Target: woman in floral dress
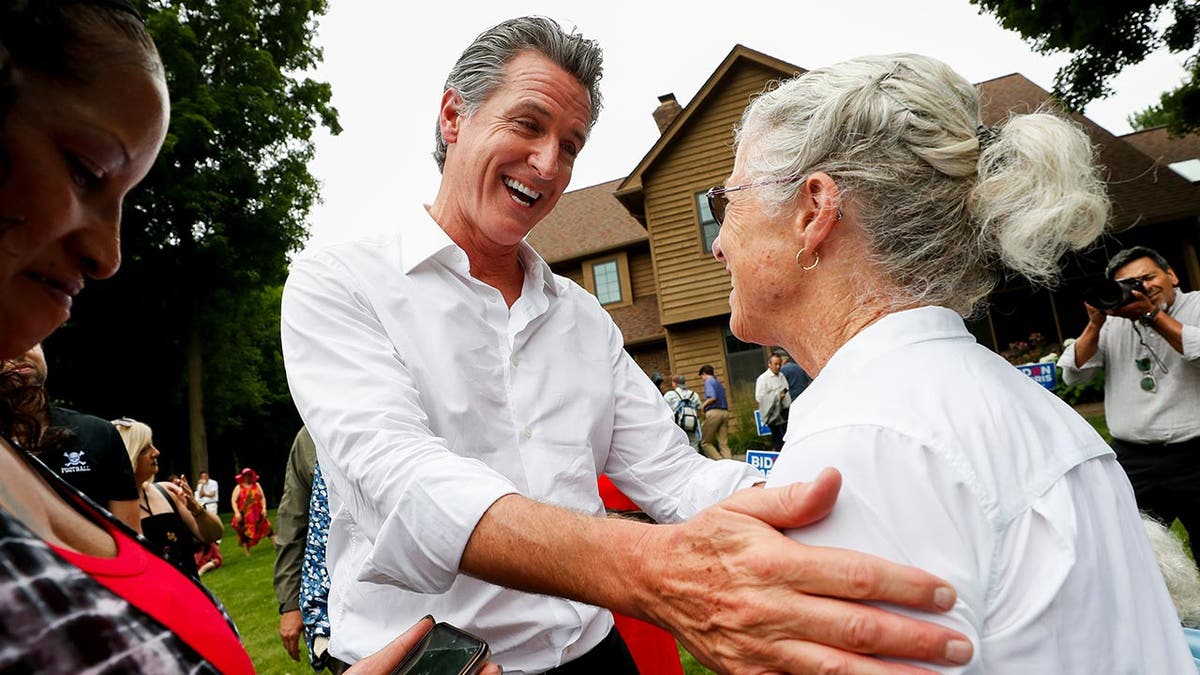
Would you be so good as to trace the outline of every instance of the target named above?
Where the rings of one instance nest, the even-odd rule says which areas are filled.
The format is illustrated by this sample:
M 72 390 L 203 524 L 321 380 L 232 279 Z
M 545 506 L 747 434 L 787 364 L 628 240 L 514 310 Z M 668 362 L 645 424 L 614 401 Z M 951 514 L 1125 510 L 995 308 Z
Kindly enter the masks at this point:
M 232 524 L 239 537 L 239 542 L 248 557 L 250 554 L 250 549 L 262 539 L 274 535 L 267 514 L 265 497 L 256 472 L 247 466 L 237 477 L 237 484 L 232 492 L 231 501 L 234 513 Z

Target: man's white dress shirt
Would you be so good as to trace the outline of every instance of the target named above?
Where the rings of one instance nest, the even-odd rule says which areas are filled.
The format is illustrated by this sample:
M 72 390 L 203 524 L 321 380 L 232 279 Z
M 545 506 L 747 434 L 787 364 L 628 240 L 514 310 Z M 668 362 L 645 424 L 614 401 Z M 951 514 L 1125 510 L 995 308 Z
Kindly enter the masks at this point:
M 944 624 L 969 635 L 977 650 L 969 666 L 934 668 L 952 673 L 1192 673 L 1194 665 L 1139 517 L 1129 482 L 1103 439 L 1071 408 L 996 355 L 977 344 L 957 314 L 945 308 L 927 307 L 888 315 L 857 334 L 837 351 L 792 409 L 785 450 L 773 466 L 768 485 L 812 480 L 826 465 L 840 469 L 844 485 L 830 517 L 789 535 L 803 543 L 856 549 L 926 570 L 949 581 L 958 591 L 958 604 L 946 615 L 909 614 Z
M 613 623 L 608 611 L 576 602 L 510 590 L 459 574 L 458 567 L 466 542 L 483 513 L 500 497 L 512 493 L 602 518 L 596 478 L 603 472 L 647 513 L 662 522 L 680 521 L 761 478 L 745 464 L 700 458 L 690 447 L 657 389 L 624 351 L 622 335 L 594 297 L 569 280 L 553 275 L 546 263 L 525 244 L 519 254 L 526 273 L 521 296 L 509 309 L 499 291 L 470 277 L 467 256 L 422 209 L 408 213 L 402 231 L 376 239 L 332 246 L 294 263 L 281 308 L 283 348 L 292 395 L 314 439 L 328 486 L 331 521 L 326 558 L 331 574 L 330 611 L 333 656 L 350 662 L 374 652 L 427 613 L 485 638 L 506 673 L 539 672 L 585 654 L 608 633 Z

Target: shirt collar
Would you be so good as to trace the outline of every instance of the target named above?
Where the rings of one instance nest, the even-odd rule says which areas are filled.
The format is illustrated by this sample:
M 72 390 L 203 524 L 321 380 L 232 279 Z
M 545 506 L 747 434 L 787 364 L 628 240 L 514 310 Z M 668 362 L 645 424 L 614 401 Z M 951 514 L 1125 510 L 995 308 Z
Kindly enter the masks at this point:
M 961 317 L 954 311 L 944 307 L 927 306 L 888 314 L 859 332 L 837 350 L 821 372 L 822 377 L 828 373 L 837 373 L 837 377 L 842 377 L 864 366 L 870 361 L 883 356 L 892 351 L 912 344 L 937 339 L 960 338 L 974 339 L 967 330 Z M 832 381 L 835 377 L 823 378 Z
M 452 255 L 455 250 L 461 255 L 455 257 L 465 262 L 465 254 L 435 221 L 424 205 L 418 204 L 419 213 L 413 213 L 405 222 L 401 235 L 401 265 L 405 274 L 409 274 L 421 263 L 445 253 Z
M 544 287 L 547 293 L 554 296 L 558 296 L 558 289 L 554 274 L 549 266 L 539 254 L 528 244 L 527 240 L 523 240 L 518 254 L 527 278 Z
M 430 259 L 438 259 L 451 266 L 458 265 L 469 269 L 466 253 L 448 235 L 435 220 L 424 205 L 419 205 L 420 213 L 416 213 L 408 220 L 401 238 L 401 266 L 405 274 L 409 274 L 418 266 Z M 554 275 L 548 264 L 524 239 L 517 253 L 527 278 L 544 287 L 549 294 L 557 296 L 558 290 Z

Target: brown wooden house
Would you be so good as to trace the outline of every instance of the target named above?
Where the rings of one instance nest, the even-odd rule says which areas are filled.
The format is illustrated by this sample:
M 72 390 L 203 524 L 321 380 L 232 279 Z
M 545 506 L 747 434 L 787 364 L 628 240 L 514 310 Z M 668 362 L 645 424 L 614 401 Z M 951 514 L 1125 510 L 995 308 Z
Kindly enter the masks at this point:
M 722 183 L 733 168 L 732 130 L 750 99 L 773 81 L 805 72 L 802 68 L 739 45 L 730 52 L 684 109 L 668 94 L 653 113 L 662 135 L 626 178 L 565 194 L 555 212 L 532 232 L 529 239 L 556 270 L 596 292 L 600 283 L 607 306 L 624 332 L 629 350 L 646 370 L 695 376 L 701 365 L 709 363 L 729 389 L 734 407 L 764 368 L 764 347 L 740 342 L 728 331 L 730 285 L 723 267 L 710 254 L 717 231 L 703 195 L 708 188 Z M 1026 284 L 1009 279 L 991 295 L 988 311 L 970 324 L 980 342 L 998 351 L 1037 332 L 1053 343 L 1077 334 L 1087 319 L 1080 300 L 1082 288 L 1102 271 L 1109 254 L 1134 243 L 1155 246 L 1173 263 L 1185 290 L 1200 287 L 1197 248 L 1200 244 L 1200 190 L 1169 165 L 1199 156 L 1196 137 L 1176 142 L 1153 130 L 1118 138 L 1082 116 L 1075 116 L 1091 136 L 1106 170 L 1115 209 L 1111 233 L 1097 250 L 1064 262 L 1064 284 L 1053 292 L 1032 289 Z M 1048 93 L 1017 73 L 979 84 L 988 124 L 996 123 L 1012 112 L 1023 113 L 1050 103 Z M 615 271 L 623 295 L 613 296 L 611 280 Z

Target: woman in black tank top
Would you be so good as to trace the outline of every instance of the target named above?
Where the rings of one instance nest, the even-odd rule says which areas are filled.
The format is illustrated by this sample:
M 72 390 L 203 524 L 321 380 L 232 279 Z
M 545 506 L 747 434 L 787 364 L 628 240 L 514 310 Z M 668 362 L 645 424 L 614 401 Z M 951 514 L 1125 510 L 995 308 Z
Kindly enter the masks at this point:
M 144 537 L 152 544 L 156 553 L 186 574 L 198 578 L 198 569 L 195 562 L 195 553 L 198 547 L 196 538 L 184 522 L 172 497 L 160 484 L 149 482 L 141 485 L 142 497 L 141 507 L 142 515 L 141 524 Z M 170 506 L 170 511 L 155 513 L 152 508 L 149 497 L 151 492 L 157 492 Z M 147 486 L 155 489 L 150 491 Z
M 151 428 L 143 423 L 127 418 L 112 421 L 125 443 L 140 492 L 141 523 L 143 534 L 158 554 L 181 571 L 193 577 L 198 576 L 195 554 L 201 544 L 208 544 L 220 538 L 223 532 L 223 525 L 217 516 L 204 509 L 188 487 L 166 482 L 152 482 L 158 468 L 159 450 L 153 445 Z

